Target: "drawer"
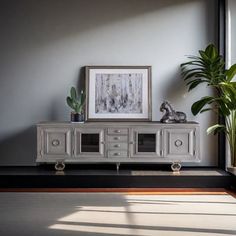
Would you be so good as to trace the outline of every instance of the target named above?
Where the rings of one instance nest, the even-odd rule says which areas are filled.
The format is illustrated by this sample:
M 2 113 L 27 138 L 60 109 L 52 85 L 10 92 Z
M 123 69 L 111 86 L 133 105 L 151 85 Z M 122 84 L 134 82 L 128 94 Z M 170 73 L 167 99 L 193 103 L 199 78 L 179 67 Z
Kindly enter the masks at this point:
M 124 157 L 128 157 L 127 153 L 128 155 L 127 151 L 121 151 L 115 150 L 112 150 L 108 151 L 108 158 L 115 158 Z
M 128 128 L 108 128 L 108 134 L 122 134 L 123 135 L 124 134 L 128 134 Z
M 108 143 L 107 146 L 110 151 L 110 149 L 119 150 L 127 150 L 128 146 L 127 143 L 122 143 L 119 142 L 115 143 Z
M 127 142 L 128 138 L 128 137 L 124 135 L 125 136 L 118 136 L 120 135 L 113 136 L 109 136 L 108 134 L 107 139 L 107 141 L 110 142 L 120 142 L 118 143 L 123 142 Z

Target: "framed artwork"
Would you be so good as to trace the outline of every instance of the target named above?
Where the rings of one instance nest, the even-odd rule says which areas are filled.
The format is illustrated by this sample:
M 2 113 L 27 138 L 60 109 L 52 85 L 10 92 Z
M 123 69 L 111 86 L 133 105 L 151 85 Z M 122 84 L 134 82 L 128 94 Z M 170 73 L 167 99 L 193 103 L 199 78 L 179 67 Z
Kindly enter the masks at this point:
M 151 120 L 151 66 L 86 66 L 86 120 L 89 121 L 110 121 L 114 120 L 133 121 L 146 121 Z

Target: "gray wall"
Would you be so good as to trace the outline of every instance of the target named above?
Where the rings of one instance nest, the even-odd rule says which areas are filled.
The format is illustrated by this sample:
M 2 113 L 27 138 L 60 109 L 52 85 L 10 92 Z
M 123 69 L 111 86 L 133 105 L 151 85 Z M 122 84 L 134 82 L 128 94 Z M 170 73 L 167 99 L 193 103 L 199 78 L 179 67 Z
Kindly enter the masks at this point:
M 81 86 L 84 72 L 80 69 L 85 65 L 152 65 L 153 69 L 152 91 L 153 107 L 153 120 L 160 120 L 162 114 L 159 111 L 160 104 L 165 99 L 170 100 L 177 110 L 181 110 L 187 113 L 188 119 L 200 122 L 201 126 L 201 139 L 202 161 L 201 165 L 211 166 L 217 164 L 217 143 L 215 137 L 206 135 L 205 129 L 217 119 L 212 114 L 208 113 L 193 117 L 190 111 L 191 102 L 210 92 L 203 86 L 192 93 L 188 93 L 180 77 L 179 64 L 187 60 L 185 55 L 196 54 L 198 49 L 204 48 L 208 43 L 216 41 L 216 0 L 165 0 L 161 1 L 151 0 L 59 0 L 22 0 L 18 1 L 6 0 L 0 2 L 0 28 L 1 32 L 0 45 L 0 165 L 34 165 L 36 156 L 36 137 L 35 124 L 40 121 L 51 120 L 68 120 L 70 111 L 65 104 L 65 98 L 72 85 Z
M 231 20 L 230 18 L 231 23 L 230 27 L 231 37 L 231 47 L 230 52 L 231 50 L 231 56 L 230 60 L 231 64 L 235 64 L 236 62 L 236 30 L 236 1 L 234 0 L 228 0 L 228 6 L 230 13 Z
M 227 0 L 226 2 L 227 6 L 226 11 L 226 66 L 228 69 L 231 65 L 236 63 L 236 17 L 236 1 L 234 0 Z M 230 154 L 230 150 L 227 142 L 226 151 L 226 166 L 231 166 Z M 236 80 L 236 75 L 234 78 L 235 82 Z

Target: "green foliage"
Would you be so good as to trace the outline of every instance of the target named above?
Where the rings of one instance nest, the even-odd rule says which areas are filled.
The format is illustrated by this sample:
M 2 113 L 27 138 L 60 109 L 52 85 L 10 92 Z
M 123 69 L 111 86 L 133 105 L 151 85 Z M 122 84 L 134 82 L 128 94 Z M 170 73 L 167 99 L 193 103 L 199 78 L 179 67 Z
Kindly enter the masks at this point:
M 222 131 L 227 132 L 225 125 L 221 125 L 217 124 L 215 125 L 214 125 L 208 128 L 207 130 L 207 134 L 214 133 L 214 135 L 217 134 L 217 133 Z
M 193 115 L 197 115 L 199 112 L 203 111 L 203 106 L 204 108 L 206 104 L 212 103 L 215 99 L 215 98 L 209 96 L 205 96 L 207 97 L 204 97 L 197 101 L 192 105 L 191 110 L 193 114 Z
M 85 105 L 85 94 L 84 94 L 82 89 L 81 92 L 78 96 L 75 88 L 76 87 L 71 87 L 70 94 L 71 95 L 66 98 L 67 105 L 73 110 L 74 110 L 74 112 L 79 114 L 83 113 L 84 103 Z
M 227 78 L 227 81 L 231 81 L 236 74 L 236 64 L 232 65 L 228 70 L 227 69 L 225 73 Z
M 231 162 L 233 166 L 236 166 L 236 82 L 233 82 L 232 80 L 236 74 L 236 64 L 232 65 L 228 70 L 225 70 L 225 63 L 222 56 L 218 52 L 216 48 L 213 44 L 209 44 L 205 50 L 199 50 L 199 56 L 189 56 L 190 61 L 185 63 L 181 64 L 181 69 L 183 78 L 186 82 L 189 91 L 190 91 L 198 86 L 203 83 L 211 87 L 214 91 L 215 96 L 207 96 L 203 97 L 199 100 L 193 103 L 191 110 L 194 115 L 211 110 L 214 111 L 218 111 L 220 115 L 224 117 L 226 122 L 225 125 L 220 124 L 216 124 L 208 128 L 207 133 L 212 133 L 216 134 L 219 132 L 225 132 L 227 139 L 229 143 L 231 154 Z
M 209 86 L 210 85 L 214 86 L 215 85 L 226 80 L 224 72 L 224 68 L 225 64 L 223 59 L 221 55 L 218 54 L 217 50 L 213 44 L 211 44 L 204 50 L 206 51 L 200 50 L 199 51 L 199 56 L 191 56 L 187 57 L 192 60 L 185 63 L 181 64 L 182 75 L 185 81 L 187 81 L 187 85 L 189 86 L 189 91 L 196 87 L 201 83 L 205 83 Z

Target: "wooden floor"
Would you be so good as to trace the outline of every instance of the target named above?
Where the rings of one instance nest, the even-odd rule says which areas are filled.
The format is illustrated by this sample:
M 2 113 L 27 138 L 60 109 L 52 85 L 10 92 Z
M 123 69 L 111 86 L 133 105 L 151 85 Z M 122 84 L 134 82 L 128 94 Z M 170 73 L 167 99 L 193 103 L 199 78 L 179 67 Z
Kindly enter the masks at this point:
M 231 195 L 224 189 L 157 189 L 151 189 L 146 188 L 137 190 L 138 189 L 125 189 L 127 191 L 133 190 L 137 192 L 127 192 L 123 193 L 117 192 L 101 192 L 101 188 L 92 190 L 100 192 L 74 192 L 75 193 L 62 192 L 1 192 L 0 195 L 0 231 L 2 236 L 14 236 L 19 234 L 26 236 L 38 235 L 49 236 L 79 236 L 77 235 L 90 236 L 113 235 L 122 236 L 126 235 L 167 236 L 232 236 L 236 236 L 236 198 Z M 105 191 L 113 191 L 113 189 L 102 189 Z M 122 188 L 115 191 L 125 191 Z M 81 191 L 88 191 L 92 189 L 85 189 Z M 76 191 L 80 189 L 70 189 Z
M 74 192 L 103 193 L 116 193 L 137 194 L 162 195 L 167 195 L 165 194 L 172 195 L 179 195 L 177 194 L 186 195 L 225 195 L 229 194 L 235 197 L 236 199 L 236 192 L 222 188 L 0 188 L 0 192 L 57 192 L 61 193 L 66 192 Z

